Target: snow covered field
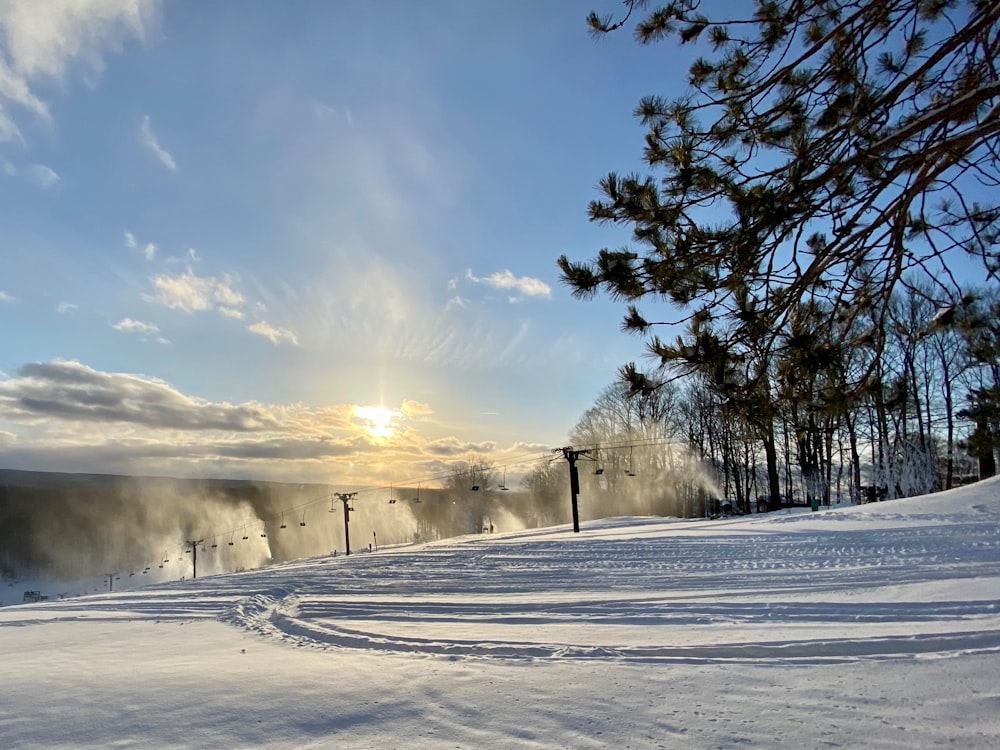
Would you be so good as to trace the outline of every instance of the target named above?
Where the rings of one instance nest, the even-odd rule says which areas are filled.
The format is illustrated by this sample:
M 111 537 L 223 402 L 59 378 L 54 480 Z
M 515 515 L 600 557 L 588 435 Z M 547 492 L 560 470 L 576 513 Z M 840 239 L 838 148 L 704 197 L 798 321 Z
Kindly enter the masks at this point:
M 580 534 L 559 528 L 471 537 L 346 557 L 309 559 L 258 571 L 157 585 L 140 590 L 0 608 L 0 748 L 233 747 L 304 748 L 1000 748 L 1000 479 L 947 493 L 856 507 L 707 521 L 625 517 L 585 523 Z

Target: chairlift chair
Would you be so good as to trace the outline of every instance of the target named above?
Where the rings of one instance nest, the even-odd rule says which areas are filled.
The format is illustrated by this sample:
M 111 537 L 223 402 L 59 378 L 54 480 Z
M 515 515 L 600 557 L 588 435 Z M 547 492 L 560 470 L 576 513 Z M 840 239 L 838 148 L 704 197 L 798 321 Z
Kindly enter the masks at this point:
M 629 453 L 629 457 L 628 462 L 626 466 L 625 475 L 631 477 L 635 477 L 636 475 L 632 468 L 633 464 L 633 448 L 634 447 L 630 446 Z

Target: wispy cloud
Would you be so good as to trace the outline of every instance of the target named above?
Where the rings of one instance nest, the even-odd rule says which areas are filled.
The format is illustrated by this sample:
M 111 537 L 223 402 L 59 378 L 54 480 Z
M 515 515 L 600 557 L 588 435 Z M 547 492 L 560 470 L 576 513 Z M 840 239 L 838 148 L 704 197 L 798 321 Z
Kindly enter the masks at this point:
M 409 416 L 428 416 L 434 413 L 430 405 L 425 403 L 407 399 L 404 399 L 401 406 L 402 413 Z
M 267 338 L 276 346 L 284 342 L 297 346 L 299 342 L 296 335 L 292 331 L 274 326 L 264 321 L 259 321 L 251 325 L 247 326 L 247 330 L 257 335 Z
M 16 298 L 10 295 L 4 291 L 0 290 L 0 303 L 13 303 Z
M 161 335 L 158 326 L 126 317 L 116 323 L 112 324 L 112 328 L 121 332 L 138 335 L 145 340 L 153 340 L 158 343 L 165 344 L 171 343 Z
M 157 248 L 155 244 L 151 242 L 146 243 L 140 247 L 140 245 L 136 238 L 131 232 L 126 230 L 124 233 L 125 246 L 130 249 L 140 251 L 147 260 L 153 260 L 155 256 Z
M 140 130 L 139 139 L 141 144 L 151 151 L 160 162 L 171 171 L 177 171 L 178 167 L 174 157 L 166 150 L 161 146 L 157 137 L 152 128 L 150 115 L 145 115 L 140 126 Z
M 189 268 L 179 275 L 163 274 L 155 275 L 149 278 L 155 292 L 143 295 L 144 300 L 164 307 L 189 313 L 214 312 L 225 318 L 242 321 L 247 318 L 247 300 L 235 286 L 233 280 L 225 274 L 220 277 L 198 276 Z M 247 331 L 267 339 L 276 346 L 283 344 L 300 345 L 296 332 L 273 324 L 260 317 L 267 308 L 257 303 L 253 316 L 258 319 L 246 326 Z
M 552 295 L 550 286 L 539 279 L 526 276 L 518 277 L 511 271 L 507 269 L 501 270 L 484 277 L 478 277 L 473 274 L 471 269 L 467 269 L 465 279 L 475 284 L 483 285 L 500 290 L 513 291 L 527 297 L 543 297 L 548 298 Z M 454 281 L 449 286 L 454 287 L 458 284 Z
M 56 311 L 61 314 L 67 314 L 73 312 L 78 309 L 77 305 L 66 301 L 62 301 L 57 304 Z
M 333 107 L 314 100 L 313 103 L 313 108 L 316 118 L 320 120 L 341 120 L 351 127 L 354 124 L 352 111 L 348 108 L 343 108 Z
M 155 290 L 153 294 L 144 295 L 145 300 L 169 308 L 191 313 L 212 310 L 218 308 L 227 310 L 224 314 L 228 317 L 239 317 L 232 313 L 244 304 L 244 298 L 232 285 L 232 281 L 227 275 L 221 278 L 197 276 L 189 267 L 184 273 L 177 275 L 162 274 L 153 276 L 150 280 Z
M 189 247 L 184 255 L 173 255 L 164 257 L 165 262 L 172 264 L 185 264 L 189 265 L 193 263 L 198 263 L 202 262 L 202 258 L 193 247 Z
M 61 178 L 54 170 L 47 166 L 39 164 L 31 164 L 21 170 L 23 175 L 26 180 L 37 187 L 44 189 L 50 188 L 58 183 Z
M 0 98 L 0 142 L 26 143 L 23 130 L 14 113 L 21 109 L 49 126 L 52 122 L 50 110 L 34 89 L 39 82 L 64 82 L 71 67 L 80 72 L 88 83 L 94 83 L 103 72 L 105 51 L 118 50 L 126 39 L 143 38 L 158 12 L 159 0 L 140 2 L 136 0 L 89 2 L 39 2 L 35 0 L 8 0 L 0 3 Z
M 246 317 L 244 312 L 240 309 L 226 306 L 220 306 L 217 311 L 224 317 L 237 320 L 242 320 Z
M 39 164 L 30 164 L 19 168 L 5 159 L 0 159 L 0 164 L 4 173 L 11 177 L 18 177 L 41 189 L 48 189 L 59 183 L 61 178 L 54 170 L 47 166 Z M 2 116 L 2 102 L 0 102 L 0 116 Z M 0 81 L 0 88 L 2 88 L 2 81 Z M 0 141 L 4 140 L 0 136 Z
M 32 185 L 41 189 L 48 189 L 54 186 L 60 182 L 61 178 L 54 170 L 47 166 L 40 164 L 30 164 L 19 169 L 18 174 L 25 180 Z

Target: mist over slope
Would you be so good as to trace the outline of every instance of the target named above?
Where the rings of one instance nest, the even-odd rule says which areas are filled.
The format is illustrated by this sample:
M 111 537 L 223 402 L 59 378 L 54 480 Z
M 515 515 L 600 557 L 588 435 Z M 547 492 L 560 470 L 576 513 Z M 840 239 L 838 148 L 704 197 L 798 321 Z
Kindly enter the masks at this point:
M 69 581 L 118 574 L 121 587 L 192 576 L 190 541 L 202 540 L 197 559 L 199 575 L 238 571 L 287 560 L 346 550 L 343 504 L 338 501 L 334 486 L 233 480 L 48 473 L 0 470 L 0 575 L 9 582 L 30 579 Z M 350 540 L 355 551 L 386 545 L 444 538 L 503 527 L 508 530 L 539 524 L 539 510 L 531 499 L 519 492 L 465 492 L 462 497 L 439 488 L 373 488 L 351 499 Z M 560 520 L 568 511 L 562 502 L 548 517 Z

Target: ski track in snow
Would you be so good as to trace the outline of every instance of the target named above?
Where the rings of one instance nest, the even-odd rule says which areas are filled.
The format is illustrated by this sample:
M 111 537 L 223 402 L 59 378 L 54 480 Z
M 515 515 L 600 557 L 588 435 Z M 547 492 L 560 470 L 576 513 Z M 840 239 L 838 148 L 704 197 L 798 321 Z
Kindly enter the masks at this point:
M 371 554 L 297 561 L 258 571 L 166 584 L 155 588 L 32 605 L 36 617 L 0 623 L 8 627 L 48 621 L 140 619 L 162 621 L 215 618 L 266 639 L 296 647 L 326 650 L 355 649 L 455 658 L 609 660 L 648 663 L 758 663 L 765 661 L 798 664 L 936 657 L 1000 652 L 1000 604 L 997 597 L 948 599 L 947 582 L 986 582 L 984 590 L 1000 581 L 1000 512 L 994 506 L 972 505 L 951 514 L 893 512 L 889 503 L 813 514 L 773 515 L 713 522 L 683 522 L 665 519 L 614 519 L 593 524 L 578 535 L 550 529 L 439 542 L 418 548 L 395 548 Z M 879 598 L 880 589 L 933 586 L 941 599 L 902 601 Z M 573 635 L 573 642 L 547 641 L 546 634 Z M 866 513 L 877 512 L 877 522 L 865 529 Z

